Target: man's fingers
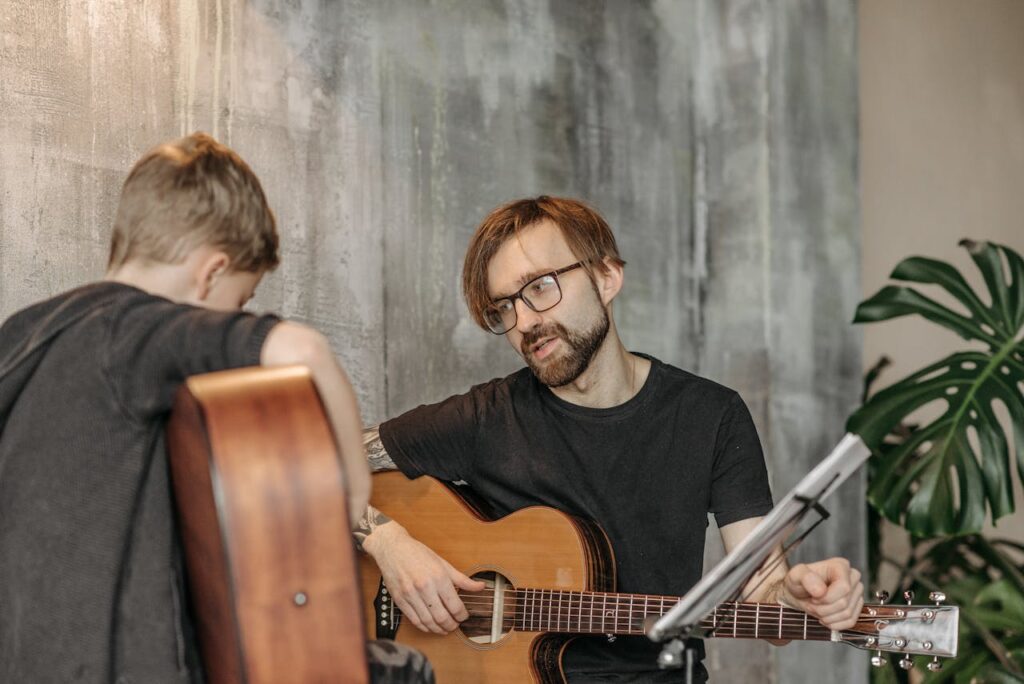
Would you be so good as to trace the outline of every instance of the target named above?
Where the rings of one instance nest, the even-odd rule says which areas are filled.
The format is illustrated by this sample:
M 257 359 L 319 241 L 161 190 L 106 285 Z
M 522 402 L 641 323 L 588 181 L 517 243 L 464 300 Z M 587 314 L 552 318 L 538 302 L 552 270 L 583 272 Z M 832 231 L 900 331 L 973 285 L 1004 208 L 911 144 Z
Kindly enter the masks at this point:
M 422 619 L 420 611 L 415 607 L 413 602 L 407 599 L 395 597 L 394 602 L 401 612 L 404 618 L 408 620 L 418 629 L 425 632 L 432 632 L 437 625 L 429 625 Z
M 808 565 L 802 564 L 793 567 L 789 574 L 789 578 L 799 591 L 800 590 L 810 598 L 820 598 L 825 594 L 828 588 L 824 580 L 811 568 Z
M 858 597 L 845 609 L 837 612 L 819 616 L 819 621 L 825 626 L 831 629 L 838 630 L 850 629 L 857 624 L 863 605 L 863 598 Z
M 813 612 L 823 624 L 834 629 L 846 629 L 856 623 L 864 604 L 862 583 L 858 582 L 849 595 L 834 603 L 814 606 Z
M 457 626 L 444 606 L 443 601 L 434 591 L 433 593 L 412 593 L 406 597 L 408 602 L 427 631 L 439 634 L 446 634 Z
M 457 570 L 446 561 L 444 561 L 451 583 L 439 592 L 448 611 L 459 623 L 469 617 L 463 601 L 456 590 L 460 589 L 475 592 L 482 591 L 486 586 L 483 581 L 474 580 Z
M 824 596 L 815 600 L 822 605 L 840 604 L 843 609 L 850 606 L 857 598 L 863 596 L 863 585 L 860 581 L 861 573 L 855 569 L 846 574 L 834 576 Z
M 447 634 L 454 630 L 458 627 L 458 623 L 449 610 L 445 602 L 440 595 L 436 595 L 427 605 L 435 622 L 440 628 L 442 633 Z
M 844 579 L 835 581 L 828 585 L 827 590 L 824 594 L 815 600 L 822 605 L 827 605 L 838 604 L 844 608 L 848 605 L 852 587 L 847 579 Z
M 478 580 L 474 580 L 457 570 L 446 561 L 449 576 L 453 584 L 460 589 L 477 592 L 483 590 L 486 586 L 484 582 Z
M 449 614 L 456 620 L 460 622 L 468 618 L 469 615 L 465 605 L 452 585 L 440 591 L 440 598 Z

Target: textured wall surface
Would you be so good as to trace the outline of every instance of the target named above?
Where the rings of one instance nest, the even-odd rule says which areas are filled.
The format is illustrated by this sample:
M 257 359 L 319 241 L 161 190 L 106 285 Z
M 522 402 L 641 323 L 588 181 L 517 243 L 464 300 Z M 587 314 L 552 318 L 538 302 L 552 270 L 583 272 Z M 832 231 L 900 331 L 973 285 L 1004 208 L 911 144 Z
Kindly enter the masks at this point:
M 587 198 L 609 218 L 629 266 L 616 314 L 626 345 L 731 385 L 744 395 L 761 431 L 778 495 L 818 461 L 838 437 L 859 389 L 860 339 L 847 324 L 859 294 L 855 14 L 852 0 L 658 0 L 649 2 L 518 0 L 244 2 L 240 0 L 73 2 L 6 0 L 0 14 L 0 316 L 101 274 L 119 184 L 133 160 L 159 140 L 201 128 L 238 149 L 260 175 L 281 223 L 284 248 L 283 266 L 260 289 L 256 303 L 326 330 L 356 383 L 366 421 L 374 421 L 515 369 L 520 363 L 504 341 L 474 328 L 459 298 L 459 268 L 467 238 L 486 211 L 505 200 L 544 192 Z M 865 678 L 865 654 L 821 644 L 775 648 L 747 642 L 711 644 L 708 663 L 717 681 L 848 682 Z M 833 503 L 833 519 L 798 552 L 807 559 L 838 553 L 862 559 L 862 490 L 853 482 Z

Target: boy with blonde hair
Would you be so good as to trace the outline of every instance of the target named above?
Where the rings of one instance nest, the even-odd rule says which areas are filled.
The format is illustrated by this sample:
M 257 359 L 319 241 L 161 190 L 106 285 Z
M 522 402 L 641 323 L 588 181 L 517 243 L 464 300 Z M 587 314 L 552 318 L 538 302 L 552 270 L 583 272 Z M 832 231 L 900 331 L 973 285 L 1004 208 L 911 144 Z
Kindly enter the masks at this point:
M 360 417 L 353 389 L 323 335 L 301 324 L 241 312 L 263 275 L 278 266 L 278 236 L 273 216 L 257 177 L 239 156 L 203 133 L 157 146 L 140 159 L 125 181 L 116 217 L 106 278 L 28 307 L 9 318 L 0 329 L 0 682 L 183 682 L 202 679 L 190 625 L 165 454 L 164 425 L 177 387 L 190 375 L 244 366 L 302 364 L 310 368 L 340 446 L 351 511 L 363 511 L 369 495 L 369 476 L 360 439 Z M 430 669 L 421 660 L 408 664 L 427 677 Z

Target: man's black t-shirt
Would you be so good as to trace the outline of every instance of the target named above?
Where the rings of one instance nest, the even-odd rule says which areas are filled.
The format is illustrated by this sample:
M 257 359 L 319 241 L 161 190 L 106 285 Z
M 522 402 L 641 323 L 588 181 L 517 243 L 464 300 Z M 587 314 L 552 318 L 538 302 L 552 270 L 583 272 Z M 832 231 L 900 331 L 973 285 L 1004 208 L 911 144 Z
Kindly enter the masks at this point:
M 409 477 L 428 475 L 445 480 L 466 482 L 502 515 L 530 506 L 544 505 L 596 521 L 608 535 L 615 555 L 619 592 L 682 595 L 701 578 L 707 515 L 713 513 L 719 526 L 766 514 L 772 505 L 762 451 L 750 414 L 735 391 L 653 359 L 647 381 L 634 398 L 616 407 L 594 410 L 561 400 L 525 369 L 430 406 L 421 406 L 379 426 L 382 443 L 399 468 Z M 621 637 L 611 644 L 601 638 L 577 638 L 566 654 L 567 669 L 584 672 L 640 672 L 654 669 L 659 647 L 641 637 Z
M 125 285 L 108 282 L 86 286 L 25 309 L 8 319 L 0 330 L 0 682 L 134 682 L 152 684 L 188 681 L 191 675 L 179 560 L 164 444 L 164 422 L 177 388 L 188 375 L 259 363 L 260 350 L 277 317 L 208 310 L 177 304 Z

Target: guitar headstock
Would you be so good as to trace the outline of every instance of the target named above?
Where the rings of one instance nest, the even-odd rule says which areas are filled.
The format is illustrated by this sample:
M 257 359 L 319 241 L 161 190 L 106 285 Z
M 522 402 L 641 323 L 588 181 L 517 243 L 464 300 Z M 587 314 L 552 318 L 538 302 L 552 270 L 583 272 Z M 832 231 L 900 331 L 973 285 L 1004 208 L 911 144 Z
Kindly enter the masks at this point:
M 942 606 L 946 596 L 940 592 L 930 592 L 929 597 L 935 605 L 912 605 L 914 594 L 909 591 L 904 593 L 907 605 L 886 604 L 888 592 L 879 592 L 875 595 L 881 603 L 870 605 L 865 605 L 855 627 L 834 634 L 834 640 L 841 641 L 862 649 L 876 651 L 876 655 L 872 657 L 872 665 L 879 667 L 884 665 L 883 651 L 903 654 L 898 664 L 905 670 L 913 667 L 910 655 L 935 656 L 927 668 L 933 672 L 941 669 L 939 658 L 955 657 L 957 653 L 959 609 L 954 606 Z

